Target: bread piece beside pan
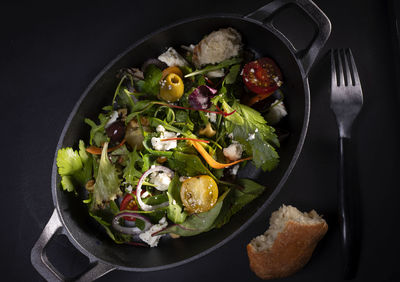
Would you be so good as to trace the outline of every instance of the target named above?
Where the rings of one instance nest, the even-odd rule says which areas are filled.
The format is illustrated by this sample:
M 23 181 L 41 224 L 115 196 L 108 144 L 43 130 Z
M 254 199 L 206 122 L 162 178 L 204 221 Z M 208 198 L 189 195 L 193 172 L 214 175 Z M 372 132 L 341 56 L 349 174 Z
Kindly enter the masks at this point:
M 293 274 L 303 267 L 309 260 L 317 244 L 322 238 L 328 230 L 328 226 L 324 219 L 313 210 L 308 213 L 303 213 L 294 207 L 284 205 L 277 211 L 273 212 L 270 218 L 270 227 L 265 233 L 254 238 L 247 246 L 247 251 L 250 263 L 250 268 L 254 271 L 256 275 L 263 279 L 271 279 L 289 276 Z

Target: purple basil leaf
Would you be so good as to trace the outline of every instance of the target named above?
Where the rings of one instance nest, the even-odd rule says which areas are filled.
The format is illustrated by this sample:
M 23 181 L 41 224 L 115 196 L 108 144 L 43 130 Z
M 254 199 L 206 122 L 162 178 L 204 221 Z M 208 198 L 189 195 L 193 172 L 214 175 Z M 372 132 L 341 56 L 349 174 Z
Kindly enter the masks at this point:
M 206 85 L 202 85 L 198 87 L 189 95 L 189 103 L 191 107 L 197 110 L 200 109 L 206 109 L 210 107 L 211 105 L 211 98 L 213 98 L 217 92 L 217 90 L 210 87 Z

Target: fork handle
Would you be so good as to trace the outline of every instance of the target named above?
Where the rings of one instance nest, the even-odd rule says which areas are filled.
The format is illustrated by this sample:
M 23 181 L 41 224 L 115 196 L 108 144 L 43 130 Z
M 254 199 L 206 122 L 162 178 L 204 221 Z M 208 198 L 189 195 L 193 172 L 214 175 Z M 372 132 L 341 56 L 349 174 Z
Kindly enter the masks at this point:
M 352 156 L 350 144 L 351 138 L 341 137 L 339 139 L 339 165 L 338 192 L 338 201 L 339 221 L 342 244 L 343 268 L 343 275 L 345 279 L 351 279 L 355 277 L 356 261 L 356 230 L 355 211 L 356 211 L 353 186 L 351 183 L 352 175 L 351 171 L 352 163 Z

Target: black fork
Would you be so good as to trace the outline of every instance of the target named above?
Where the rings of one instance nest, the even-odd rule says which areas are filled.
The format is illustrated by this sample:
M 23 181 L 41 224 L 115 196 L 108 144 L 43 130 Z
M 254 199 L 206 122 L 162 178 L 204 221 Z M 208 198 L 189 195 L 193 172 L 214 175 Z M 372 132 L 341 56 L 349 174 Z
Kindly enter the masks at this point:
M 344 278 L 349 279 L 354 278 L 357 261 L 357 243 L 356 222 L 355 217 L 356 211 L 354 195 L 355 195 L 354 186 L 350 185 L 352 175 L 348 172 L 354 160 L 348 159 L 351 154 L 350 147 L 351 132 L 352 124 L 362 107 L 363 101 L 362 89 L 359 77 L 352 53 L 350 49 L 331 50 L 331 73 L 332 77 L 331 84 L 331 108 L 335 115 L 339 130 L 339 166 L 338 189 L 338 199 L 339 219 L 342 242 L 342 246 Z

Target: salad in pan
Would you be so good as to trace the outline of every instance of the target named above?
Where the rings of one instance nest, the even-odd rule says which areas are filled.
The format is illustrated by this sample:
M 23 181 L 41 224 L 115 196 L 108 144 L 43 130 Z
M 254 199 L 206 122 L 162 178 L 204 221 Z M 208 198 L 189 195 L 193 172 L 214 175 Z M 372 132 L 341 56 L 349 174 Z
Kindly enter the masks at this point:
M 277 124 L 287 113 L 283 101 L 283 95 L 279 89 L 283 82 L 282 74 L 273 60 L 266 57 L 256 58 L 254 54 L 243 45 L 241 36 L 234 28 L 225 28 L 213 32 L 206 36 L 196 45 L 169 48 L 157 58 L 149 59 L 139 68 L 133 67 L 122 69 L 117 74 L 119 81 L 114 93 L 110 93 L 110 103 L 99 110 L 98 120 L 85 119 L 91 134 L 89 140 L 80 140 L 78 150 L 69 147 L 61 148 L 57 154 L 57 164 L 62 188 L 84 198 L 83 202 L 87 207 L 89 215 L 102 225 L 109 236 L 115 242 L 154 247 L 158 245 L 160 238 L 167 234 L 174 238 L 181 236 L 193 236 L 222 226 L 229 221 L 232 215 L 263 193 L 265 187 L 249 179 L 237 178 L 238 170 L 248 162 L 265 171 L 271 171 L 278 165 L 279 159 L 277 151 L 279 140 L 275 130 L 271 125 Z

